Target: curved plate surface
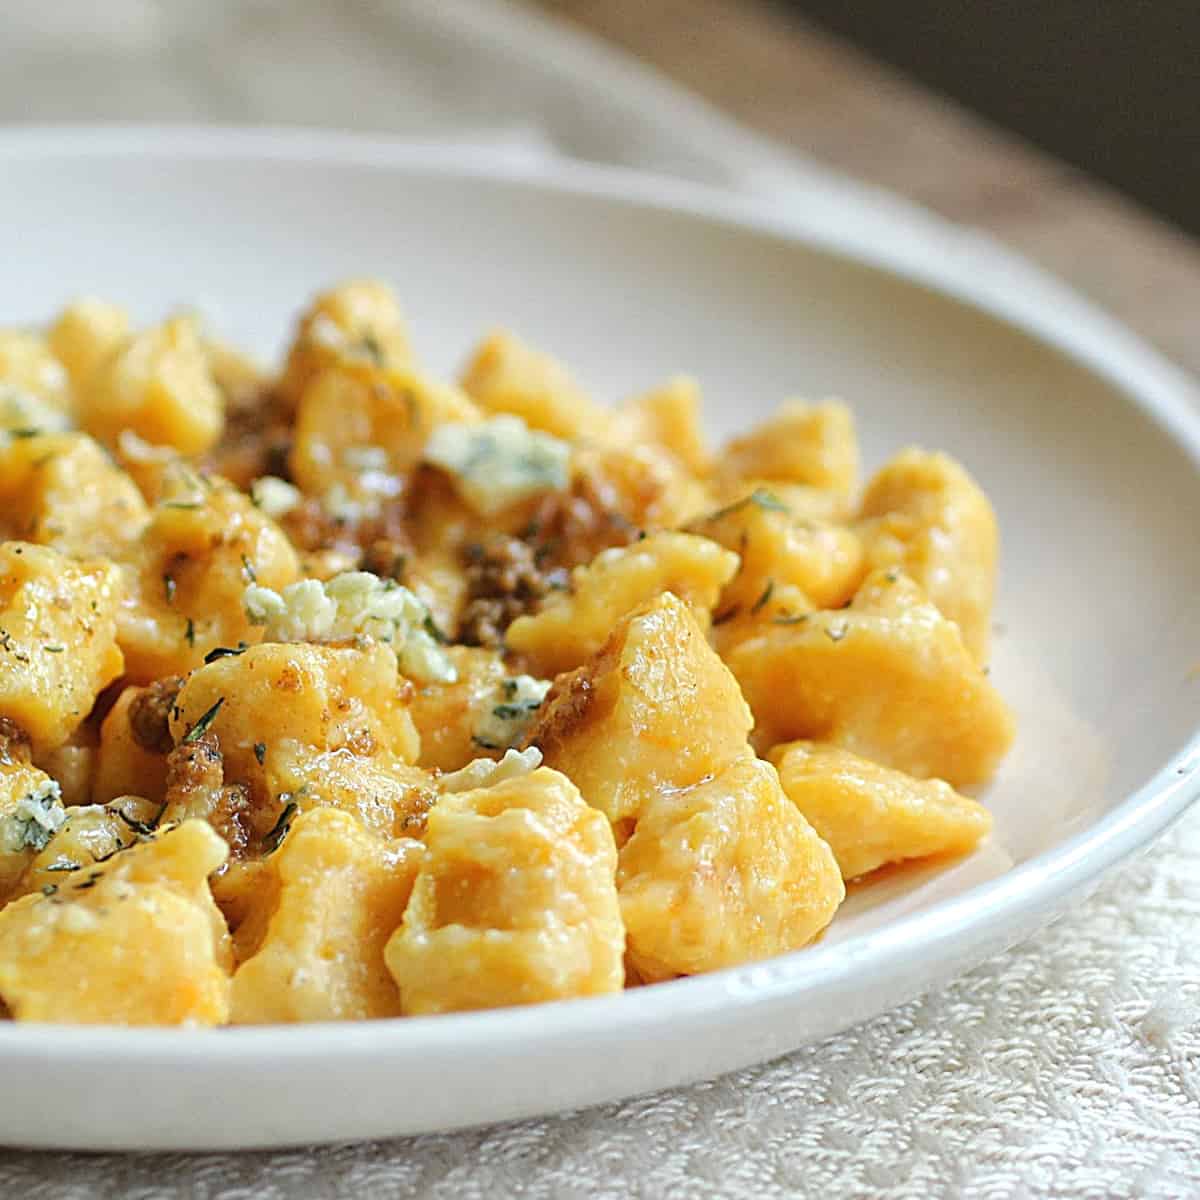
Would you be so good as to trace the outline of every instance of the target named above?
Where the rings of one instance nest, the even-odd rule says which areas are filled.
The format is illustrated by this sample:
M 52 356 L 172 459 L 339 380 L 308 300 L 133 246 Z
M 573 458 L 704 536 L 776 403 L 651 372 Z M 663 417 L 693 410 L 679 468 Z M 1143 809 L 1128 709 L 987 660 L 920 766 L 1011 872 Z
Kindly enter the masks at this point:
M 530 168 L 368 139 L 277 130 L 26 130 L 0 134 L 1 324 L 43 320 L 74 293 L 113 296 L 146 320 L 179 305 L 200 307 L 216 329 L 268 355 L 278 352 L 296 309 L 314 289 L 341 277 L 374 273 L 392 281 L 409 312 L 417 347 L 435 370 L 451 371 L 484 329 L 501 322 L 562 356 L 595 395 L 616 399 L 684 370 L 702 380 L 713 433 L 749 425 L 787 395 L 843 395 L 857 412 L 868 470 L 909 442 L 942 448 L 966 461 L 996 504 L 1004 545 L 993 673 L 1020 717 L 1019 744 L 987 795 L 997 832 L 981 852 L 949 868 L 906 871 L 856 890 L 820 946 L 769 962 L 595 1000 L 470 1015 L 365 1024 L 186 1032 L 0 1025 L 0 1072 L 23 1083 L 0 1101 L 0 1143 L 91 1148 L 218 1148 L 369 1138 L 497 1120 L 602 1101 L 693 1080 L 782 1053 L 902 1002 L 1035 931 L 1179 815 L 1194 796 L 1200 692 L 1200 552 L 1191 515 L 1200 510 L 1200 428 L 1193 385 L 1134 338 L 1060 286 L 989 244 L 930 219 L 820 203 L 796 212 L 652 177 L 566 164 Z

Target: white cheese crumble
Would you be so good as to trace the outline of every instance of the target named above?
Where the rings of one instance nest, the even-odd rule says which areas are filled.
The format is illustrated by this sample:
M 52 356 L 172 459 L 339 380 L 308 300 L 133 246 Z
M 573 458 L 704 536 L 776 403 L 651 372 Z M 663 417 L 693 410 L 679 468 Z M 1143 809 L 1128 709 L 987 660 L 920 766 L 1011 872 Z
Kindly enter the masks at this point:
M 322 313 L 315 316 L 310 323 L 307 330 L 308 339 L 317 344 L 329 349 L 338 350 L 344 349 L 349 341 L 349 336 L 334 320 Z
M 254 480 L 251 485 L 251 496 L 256 506 L 269 517 L 274 518 L 282 517 L 299 505 L 302 499 L 302 494 L 298 488 L 279 477 L 267 475 Z
M 354 474 L 350 478 L 336 482 L 322 495 L 321 504 L 327 514 L 339 523 L 353 524 L 377 517 L 381 511 L 381 499 L 397 497 L 403 491 L 403 479 L 391 469 L 387 451 L 382 446 L 364 445 L 351 445 L 338 450 L 338 464 Z M 311 446 L 311 454 L 324 465 L 332 465 L 334 458 L 330 448 L 321 442 Z
M 39 396 L 12 385 L 0 383 L 0 429 L 9 430 L 35 431 L 41 433 L 63 432 L 72 427 L 66 414 Z
M 56 361 L 46 361 L 40 367 L 38 372 L 40 385 L 48 391 L 59 392 L 65 389 L 68 383 L 68 374 L 64 367 Z
M 568 485 L 571 448 L 567 442 L 544 433 L 531 430 L 520 417 L 502 415 L 477 424 L 445 423 L 434 430 L 425 446 L 424 460 L 450 473 L 464 500 L 483 516 L 492 515 L 519 501 L 543 492 L 564 490 Z
M 364 445 L 345 446 L 341 452 L 342 462 L 351 469 L 359 472 L 368 471 L 385 471 L 388 466 L 388 457 L 387 452 L 382 446 Z
M 399 476 L 385 470 L 368 470 L 359 474 L 357 481 L 359 487 L 368 497 L 367 503 L 379 504 L 371 497 L 386 497 L 391 498 L 399 495 L 403 489 L 403 482 Z
M 67 820 L 62 802 L 60 785 L 52 779 L 48 779 L 34 791 L 21 798 L 3 823 L 3 846 L 8 853 L 17 853 L 30 848 L 39 853 Z
M 540 680 L 528 675 L 520 675 L 501 680 L 489 702 L 485 714 L 473 731 L 473 740 L 485 749 L 501 749 L 511 747 L 523 737 L 551 686 L 550 680 Z
M 476 759 L 457 771 L 441 776 L 437 781 L 439 789 L 446 793 L 458 793 L 491 786 L 532 773 L 542 764 L 542 752 L 536 747 L 530 747 L 522 751 L 508 749 L 500 761 L 484 758 Z
M 379 346 L 369 329 L 356 333 L 346 329 L 327 314 L 319 313 L 312 319 L 307 328 L 307 341 L 341 356 L 362 358 L 377 363 L 381 357 Z
M 156 463 L 163 464 L 170 463 L 178 459 L 178 453 L 172 446 L 151 444 L 131 429 L 125 428 L 117 435 L 117 449 L 119 457 L 126 462 L 152 464 Z
M 338 482 L 331 486 L 322 499 L 322 505 L 329 516 L 340 522 L 353 523 L 379 515 L 381 508 L 379 500 L 371 497 L 360 500 L 353 498 L 344 483 Z
M 259 585 L 250 585 L 243 594 L 243 604 L 250 623 L 264 627 L 264 640 L 288 642 L 329 642 L 368 637 L 392 646 L 403 674 L 422 682 L 455 682 L 458 674 L 441 644 L 429 610 L 409 589 L 364 571 L 344 572 L 327 581 L 304 580 L 288 586 L 280 593 Z

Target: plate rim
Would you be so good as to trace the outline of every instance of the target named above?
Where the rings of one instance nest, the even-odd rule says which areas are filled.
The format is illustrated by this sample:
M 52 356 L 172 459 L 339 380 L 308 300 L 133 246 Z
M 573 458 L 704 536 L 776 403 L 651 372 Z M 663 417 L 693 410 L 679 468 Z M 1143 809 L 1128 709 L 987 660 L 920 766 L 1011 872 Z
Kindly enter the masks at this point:
M 37 159 L 132 156 L 184 159 L 265 159 L 415 171 L 469 179 L 492 179 L 555 193 L 595 197 L 635 208 L 675 213 L 804 245 L 942 293 L 1049 345 L 1118 387 L 1128 404 L 1155 422 L 1200 472 L 1200 390 L 1188 374 L 1090 301 L 994 240 L 893 198 L 845 195 L 833 206 L 800 187 L 780 200 L 637 170 L 550 156 L 514 155 L 508 150 L 289 126 L 239 126 L 122 123 L 29 125 L 0 130 L 0 166 Z M 334 1053 L 359 1061 L 417 1052 L 482 1052 L 497 1040 L 535 1042 L 543 1048 L 618 1023 L 649 1034 L 665 1024 L 797 999 L 813 986 L 831 985 L 855 971 L 894 971 L 914 949 L 950 944 L 967 934 L 1000 939 L 1034 913 L 1054 913 L 1066 899 L 1154 840 L 1200 796 L 1200 728 L 1198 724 L 1186 742 L 1159 770 L 1094 823 L 991 880 L 835 945 L 804 948 L 772 959 L 602 997 L 443 1016 L 186 1030 L 0 1022 L 0 1053 L 11 1061 L 67 1055 L 94 1064 L 120 1052 L 127 1066 L 293 1066 Z

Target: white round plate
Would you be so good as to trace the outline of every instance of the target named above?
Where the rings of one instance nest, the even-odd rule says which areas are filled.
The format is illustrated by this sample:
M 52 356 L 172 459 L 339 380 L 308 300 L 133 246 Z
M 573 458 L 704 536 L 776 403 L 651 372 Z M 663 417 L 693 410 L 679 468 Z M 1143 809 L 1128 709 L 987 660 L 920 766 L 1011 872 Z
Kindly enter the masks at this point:
M 756 422 L 785 396 L 842 394 L 856 410 L 869 468 L 908 442 L 947 449 L 970 466 L 997 506 L 1004 541 L 993 676 L 1020 716 L 1020 740 L 986 797 L 996 816 L 996 834 L 982 851 L 950 868 L 907 871 L 855 891 L 821 945 L 759 964 L 593 1000 L 465 1015 L 358 1024 L 191 1031 L 0 1025 L 0 1099 L 0 1142 L 78 1148 L 215 1148 L 371 1138 L 537 1114 L 676 1085 L 780 1054 L 896 1005 L 1032 934 L 1181 813 L 1197 792 L 1200 640 L 1200 426 L 1191 385 L 1143 345 L 1061 287 L 991 246 L 933 221 L 848 202 L 787 209 L 660 179 L 576 165 L 524 166 L 371 140 L 289 132 L 120 129 L 11 131 L 0 136 L 0 324 L 44 320 L 73 293 L 113 296 L 146 320 L 182 304 L 201 308 L 219 331 L 276 354 L 298 307 L 317 287 L 346 276 L 374 274 L 392 281 L 410 314 L 417 344 L 433 368 L 450 371 L 485 328 L 501 322 L 562 356 L 596 395 L 618 398 L 684 369 L 702 380 L 714 434 Z

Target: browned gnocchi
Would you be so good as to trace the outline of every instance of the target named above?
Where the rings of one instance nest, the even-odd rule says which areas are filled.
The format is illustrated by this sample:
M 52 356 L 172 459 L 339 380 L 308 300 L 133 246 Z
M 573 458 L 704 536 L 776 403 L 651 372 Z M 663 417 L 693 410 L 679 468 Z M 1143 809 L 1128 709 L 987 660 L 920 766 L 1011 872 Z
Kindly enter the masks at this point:
M 1014 738 L 1013 718 L 985 672 L 997 557 L 996 515 L 966 468 L 942 454 L 904 449 L 859 491 L 860 455 L 851 411 L 839 402 L 785 402 L 769 420 L 714 450 L 703 434 L 700 385 L 681 375 L 609 407 L 551 355 L 504 331 L 486 336 L 455 381 L 423 366 L 397 299 L 384 283 L 356 279 L 319 294 L 300 318 L 281 370 L 265 370 L 182 314 L 140 330 L 120 307 L 92 298 L 71 303 L 45 330 L 0 330 L 0 1020 L 183 1026 L 400 1018 L 603 995 L 803 949 L 835 921 L 846 885 L 892 863 L 970 853 L 992 830 L 986 806 L 956 790 L 988 781 Z

